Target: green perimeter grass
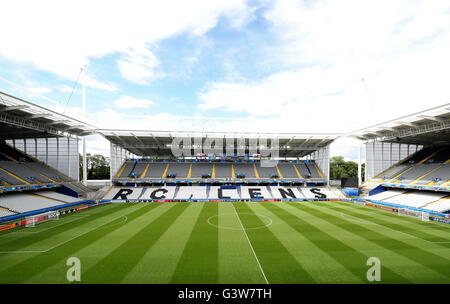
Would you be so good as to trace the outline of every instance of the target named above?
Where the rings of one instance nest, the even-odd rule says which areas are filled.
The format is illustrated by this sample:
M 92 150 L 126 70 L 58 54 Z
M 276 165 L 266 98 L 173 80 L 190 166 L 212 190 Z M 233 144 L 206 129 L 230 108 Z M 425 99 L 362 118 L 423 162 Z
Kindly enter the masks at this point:
M 423 222 L 414 218 L 398 216 L 394 213 L 344 202 L 256 202 L 212 203 L 144 203 L 110 204 L 63 216 L 57 221 L 46 222 L 33 228 L 22 228 L 0 233 L 0 283 L 69 283 L 66 278 L 68 257 L 78 257 L 81 262 L 81 283 L 368 283 L 366 275 L 369 268 L 366 261 L 372 256 L 381 260 L 381 283 L 450 283 L 450 226 L 434 222 Z

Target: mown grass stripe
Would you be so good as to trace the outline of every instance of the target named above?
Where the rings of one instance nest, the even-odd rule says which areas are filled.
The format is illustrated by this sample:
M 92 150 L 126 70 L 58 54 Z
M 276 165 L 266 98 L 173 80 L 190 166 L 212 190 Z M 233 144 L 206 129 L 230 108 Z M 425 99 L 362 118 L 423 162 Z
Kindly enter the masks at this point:
M 218 203 L 204 203 L 199 216 L 195 224 L 185 248 L 171 279 L 169 283 L 218 283 L 218 229 L 206 223 L 209 217 L 218 215 Z
M 122 281 L 122 283 L 153 283 L 164 284 L 169 282 L 176 268 L 184 249 L 202 209 L 202 204 L 187 204 L 188 206 L 181 216 L 176 219 L 168 229 L 133 268 Z
M 358 213 L 364 216 L 372 218 L 377 224 L 381 225 L 410 234 L 419 238 L 427 240 L 431 242 L 449 242 L 449 243 L 440 243 L 439 245 L 450 249 L 450 233 L 450 229 L 446 230 L 444 236 L 440 236 L 430 233 L 425 230 L 433 229 L 432 225 L 435 225 L 432 223 L 423 222 L 419 219 L 410 218 L 415 222 L 398 221 L 403 218 L 399 216 L 395 213 L 387 214 L 383 216 L 381 212 L 374 211 L 368 212 L 367 207 L 362 207 L 358 208 L 352 208 L 353 211 Z M 350 207 L 350 205 L 338 203 L 338 204 L 332 205 L 340 209 L 344 212 Z M 359 209 L 361 208 L 366 208 L 363 210 Z M 439 231 L 442 233 L 445 231 Z
M 421 252 L 428 252 L 433 255 L 428 249 L 437 249 L 448 254 L 442 254 L 440 258 L 450 262 L 450 243 L 437 243 L 440 242 L 449 242 L 449 239 L 435 238 L 433 240 L 432 236 L 425 234 L 421 234 L 421 231 L 415 230 L 415 229 L 398 225 L 376 218 L 369 214 L 363 214 L 351 207 L 343 209 L 337 206 L 333 205 L 328 207 L 333 210 L 338 214 L 341 212 L 344 214 L 370 222 L 374 223 L 374 225 L 368 225 L 367 227 L 373 226 L 372 230 L 377 228 L 377 231 L 386 231 L 390 236 L 393 233 L 400 236 L 401 235 L 404 242 L 408 242 L 407 245 L 417 249 Z
M 72 254 L 81 260 L 82 266 L 82 274 L 86 273 L 89 269 L 130 239 L 133 234 L 138 232 L 146 226 L 150 222 L 159 217 L 170 209 L 170 204 L 164 204 L 157 208 L 153 208 L 151 212 L 146 213 L 145 216 L 141 216 L 133 221 L 130 222 L 126 221 L 126 217 L 122 218 L 127 222 L 123 224 L 118 223 L 121 227 L 86 247 L 80 249 Z M 58 263 L 48 268 L 44 271 L 32 277 L 29 282 L 36 283 L 43 283 L 47 282 L 50 277 L 53 283 L 62 283 L 65 281 L 60 277 L 61 265 Z M 137 205 L 139 209 L 146 205 L 141 203 Z M 63 281 L 56 281 L 55 278 L 59 278 Z M 99 254 L 99 248 L 101 248 L 101 254 Z M 82 281 L 86 281 L 83 275 Z
M 28 234 L 24 233 L 16 233 L 17 238 L 7 237 L 8 241 L 0 244 L 1 251 L 19 251 L 31 246 L 32 245 L 40 242 L 44 242 L 48 239 L 54 238 L 61 234 L 66 234 L 71 229 L 79 227 L 88 223 L 96 221 L 101 217 L 105 217 L 123 209 L 119 206 L 102 206 L 92 209 L 96 211 L 99 210 L 100 216 L 88 216 L 80 219 L 74 222 L 69 221 L 59 226 L 36 234 L 32 233 Z M 81 212 L 78 214 L 89 214 L 89 209 Z M 16 231 L 21 231 L 25 229 L 31 230 L 34 228 L 24 228 Z M 76 214 L 65 215 L 63 218 L 69 217 Z M 50 224 L 50 222 L 40 224 L 42 225 Z M 7 253 L 0 253 L 0 255 L 9 254 Z
M 308 272 L 304 269 L 284 246 L 268 228 L 247 230 L 247 234 L 264 271 L 268 281 L 271 283 L 314 283 L 315 281 Z M 251 227 L 264 226 L 265 224 L 246 203 L 233 203 L 236 209 L 239 214 L 251 214 L 255 216 L 250 217 L 246 216 L 241 218 L 244 227 Z
M 250 205 L 256 213 L 260 213 L 273 219 L 274 224 L 268 227 L 283 244 L 302 266 L 315 280 L 318 284 L 329 283 L 362 283 L 361 279 L 353 274 L 326 252 L 317 247 L 314 243 L 303 235 L 303 228 L 296 229 L 292 228 L 292 225 L 288 224 L 284 217 L 281 217 L 270 208 L 265 208 L 267 204 L 273 205 L 271 203 L 263 203 L 259 204 L 254 204 Z M 299 227 L 303 224 L 294 221 Z M 278 206 L 286 206 L 283 204 Z
M 430 252 L 427 252 L 418 247 L 416 247 L 404 242 L 401 239 L 392 237 L 392 233 L 388 236 L 378 232 L 381 226 L 376 226 L 368 228 L 370 225 L 349 220 L 349 219 L 335 217 L 334 221 L 335 225 L 359 235 L 360 236 L 389 250 L 405 257 L 448 278 L 450 277 L 450 265 L 447 260 L 437 255 Z M 330 204 L 317 205 L 314 207 L 318 208 L 340 210 Z M 326 218 L 330 218 L 329 215 L 325 215 L 316 209 L 317 215 Z M 347 214 L 357 217 L 360 215 L 348 209 Z M 306 204 L 306 208 L 312 209 L 314 206 Z
M 237 217 L 236 217 L 232 203 L 219 204 L 219 217 L 212 219 L 212 223 L 224 228 L 218 228 L 219 240 L 219 283 L 244 284 L 260 284 L 265 283 L 260 271 L 257 263 L 249 246 L 248 242 L 243 233 Z
M 98 229 L 94 230 L 56 248 L 50 251 L 35 255 L 32 257 L 18 264 L 4 270 L 0 272 L 0 283 L 19 283 L 27 280 L 36 274 L 41 272 L 55 264 L 61 261 L 61 275 L 65 277 L 66 266 L 65 266 L 65 260 L 78 250 L 91 244 L 102 238 L 106 235 L 121 227 L 121 225 L 113 225 L 118 222 L 121 222 L 121 218 L 117 219 L 99 226 Z M 157 204 L 148 204 L 142 208 L 123 214 L 127 216 L 129 222 L 145 214 L 154 208 L 160 206 Z M 123 206 L 126 210 L 128 207 Z
M 143 257 L 147 252 L 166 231 L 172 224 L 183 212 L 187 208 L 188 204 L 173 204 L 170 209 L 148 224 L 139 231 L 130 235 L 129 240 L 124 243 L 93 266 L 84 274 L 84 281 L 91 283 L 120 283 L 123 279 Z M 109 271 L 108 276 L 103 275 Z M 112 268 L 114 271 L 110 271 Z
M 382 262 L 382 283 L 404 283 L 407 281 L 417 283 L 427 282 L 428 280 L 437 281 L 436 277 L 442 282 L 444 277 L 430 269 L 422 266 L 423 265 L 411 260 L 395 251 L 389 250 L 355 233 L 355 228 L 343 218 L 334 216 L 336 215 L 328 210 L 317 210 L 317 203 L 289 203 L 286 207 L 289 211 L 298 216 L 303 218 L 318 228 L 324 231 L 345 243 L 350 247 L 359 252 L 367 256 L 380 258 Z M 399 276 L 403 278 L 400 280 L 396 279 Z M 393 277 L 390 273 L 396 273 Z M 307 217 L 309 213 L 310 217 Z
M 318 228 L 306 221 L 301 217 L 286 210 L 276 205 L 267 206 L 265 205 L 264 207 L 271 209 L 289 225 L 298 232 L 315 244 L 319 248 L 330 256 L 336 261 L 343 266 L 350 272 L 361 280 L 361 282 L 368 282 L 366 276 L 366 262 L 370 256 L 368 256 L 359 252 L 347 244 L 343 241 L 339 240 L 323 230 Z M 404 283 L 409 283 L 410 281 L 394 272 L 389 269 L 384 269 L 383 275 L 397 282 Z M 306 214 L 310 214 L 310 210 L 303 210 Z

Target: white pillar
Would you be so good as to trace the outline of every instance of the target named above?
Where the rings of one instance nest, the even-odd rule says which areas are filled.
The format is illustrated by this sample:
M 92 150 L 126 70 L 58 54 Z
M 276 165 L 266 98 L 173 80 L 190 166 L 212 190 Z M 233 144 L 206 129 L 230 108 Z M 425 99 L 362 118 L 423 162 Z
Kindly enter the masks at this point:
M 83 183 L 86 187 L 87 185 L 87 165 L 86 146 L 86 136 L 83 136 Z M 86 117 L 86 97 L 85 78 L 85 74 L 86 66 L 85 64 L 82 68 L 82 105 L 83 113 Z
M 360 143 L 359 149 L 359 153 L 358 170 L 358 184 L 361 185 L 362 181 L 362 158 L 361 160 L 362 156 L 362 143 Z

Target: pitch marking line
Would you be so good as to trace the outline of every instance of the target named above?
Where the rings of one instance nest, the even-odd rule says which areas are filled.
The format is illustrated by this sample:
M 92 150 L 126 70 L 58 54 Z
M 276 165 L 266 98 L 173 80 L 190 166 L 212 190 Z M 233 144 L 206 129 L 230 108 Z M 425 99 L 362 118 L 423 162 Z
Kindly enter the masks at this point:
M 234 203 L 232 203 L 233 208 L 236 215 L 244 233 L 251 249 L 257 262 L 261 272 L 263 276 L 266 283 L 266 284 L 270 284 L 269 283 L 264 272 L 262 267 L 258 258 L 250 241 L 246 231 L 243 225 L 234 205 Z
M 220 213 L 222 214 L 210 216 L 207 220 L 208 224 L 209 224 L 214 227 L 223 229 L 234 230 L 239 230 L 239 231 L 243 229 L 246 230 L 252 230 L 261 229 L 265 228 L 269 226 L 273 223 L 271 218 L 267 216 L 260 214 L 256 214 L 256 216 L 267 218 L 270 221 L 266 224 L 261 226 L 252 227 L 248 228 L 241 228 L 224 226 L 213 224 L 211 221 L 212 218 L 219 217 L 225 215 L 235 215 L 235 213 Z M 244 214 L 253 215 L 252 213 L 241 213 L 241 215 Z
M 96 227 L 69 239 L 49 248 L 46 250 L 38 250 L 18 251 L 0 251 L 0 253 L 45 253 L 54 249 L 75 239 L 84 235 L 88 233 L 96 230 L 103 227 L 103 226 L 107 225 L 115 220 L 122 218 L 126 218 L 125 221 L 116 224 L 119 224 L 127 221 L 128 219 L 126 215 L 133 212 L 141 209 L 146 206 L 148 206 L 145 204 L 141 207 L 136 209 L 129 212 L 124 215 L 119 216 L 114 218 L 111 220 Z

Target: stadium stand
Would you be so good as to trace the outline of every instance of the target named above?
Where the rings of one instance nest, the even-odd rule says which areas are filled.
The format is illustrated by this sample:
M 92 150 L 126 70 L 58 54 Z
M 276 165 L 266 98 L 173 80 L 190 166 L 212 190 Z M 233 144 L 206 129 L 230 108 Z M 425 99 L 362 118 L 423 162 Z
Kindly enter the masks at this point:
M 191 177 L 189 176 L 191 173 L 192 167 L 190 163 L 174 162 L 170 162 L 172 163 L 167 163 L 166 168 L 162 175 L 163 178 L 166 178 L 167 174 L 174 176 L 181 179 L 184 178 Z M 151 167 L 153 167 L 153 163 L 152 162 Z
M 301 191 L 296 187 L 289 187 L 275 186 L 271 186 L 270 188 L 273 198 L 277 199 L 288 198 L 304 198 L 304 197 Z
M 232 164 L 226 163 L 217 163 L 214 165 L 215 171 L 215 178 L 228 178 L 228 179 L 233 177 L 232 172 Z
M 423 207 L 428 204 L 436 201 L 441 199 L 441 198 L 445 197 L 445 194 L 439 193 L 428 193 L 420 191 L 410 191 L 393 197 L 391 197 L 383 200 L 383 202 L 391 203 L 401 205 L 417 208 Z
M 144 189 L 145 188 L 129 187 L 112 187 L 106 194 L 103 199 L 138 199 Z
M 179 187 L 178 191 L 175 196 L 175 199 L 207 199 L 207 186 L 185 186 L 183 187 Z
M 278 165 L 278 169 L 279 169 L 283 178 L 286 178 L 301 179 L 302 177 L 296 168 L 294 164 L 288 163 L 279 163 Z
M 92 190 L 83 185 L 70 179 L 61 173 L 25 154 L 11 147 L 4 143 L 0 143 L 1 156 L 0 167 L 0 192 L 4 193 L 0 197 L 0 217 L 8 216 L 13 214 L 37 210 L 38 209 L 56 206 L 67 203 L 75 202 L 80 200 L 79 198 L 85 195 Z M 13 193 L 21 190 L 36 190 L 32 192 L 22 193 Z M 52 187 L 55 191 L 44 190 Z M 61 193 L 71 194 L 69 196 Z
M 230 199 L 240 199 L 240 197 L 238 191 L 237 186 L 211 186 L 208 199 L 225 199 L 229 198 Z
M 199 162 L 201 163 L 192 163 L 191 175 L 189 176 L 192 178 L 201 178 L 206 175 L 210 177 L 211 178 L 212 177 L 213 169 L 213 164 L 209 163 L 203 163 Z
M 257 171 L 256 166 L 252 163 L 235 163 L 234 166 L 235 175 L 241 175 L 245 176 L 246 179 L 255 178 L 257 177 Z
M 259 186 L 241 186 L 241 198 L 244 199 L 272 199 L 272 196 L 267 188 L 267 186 L 263 186 L 261 185 Z
M 310 160 L 308 166 L 303 161 L 295 162 L 280 162 L 271 166 L 267 166 L 259 161 L 243 162 L 244 161 L 237 162 L 203 161 L 152 161 L 144 159 L 140 160 L 125 160 L 116 176 L 115 180 L 122 180 L 133 179 L 145 181 L 154 179 L 189 180 L 216 179 L 231 180 L 235 179 L 240 180 L 262 180 L 269 179 L 274 180 L 281 179 L 285 179 L 297 182 L 301 180 L 309 180 L 307 181 L 319 180 L 323 181 L 324 177 L 315 163 Z
M 163 187 L 148 187 L 143 191 L 141 196 L 139 197 L 142 199 L 158 199 L 156 200 L 163 199 L 173 199 L 176 193 L 177 187 L 175 186 L 165 186 Z
M 10 193 L 6 194 L 0 195 L 0 206 L 7 209 L 17 213 L 22 213 L 35 210 L 56 206 L 64 204 L 62 201 L 53 199 L 38 195 L 33 194 L 17 193 Z
M 330 191 L 330 190 L 325 187 L 313 187 L 311 188 L 300 188 L 302 193 L 304 197 L 309 199 L 312 198 L 332 198 L 336 196 Z
M 72 203 L 78 201 L 79 201 L 79 199 L 71 196 L 62 194 L 57 192 L 51 191 L 44 191 L 33 192 L 34 195 L 40 196 L 55 200 L 60 201 L 64 203 Z

